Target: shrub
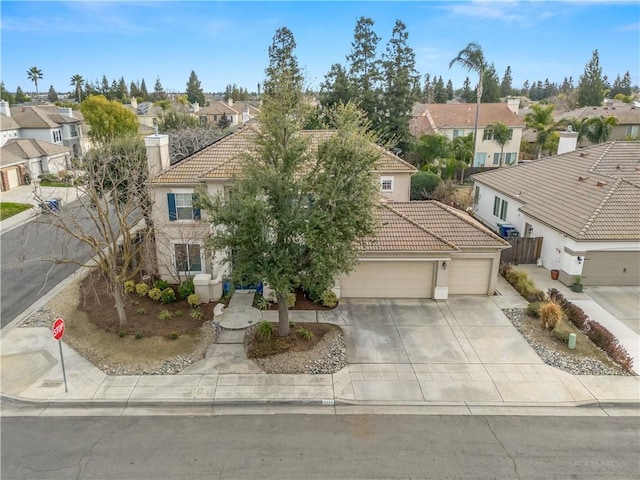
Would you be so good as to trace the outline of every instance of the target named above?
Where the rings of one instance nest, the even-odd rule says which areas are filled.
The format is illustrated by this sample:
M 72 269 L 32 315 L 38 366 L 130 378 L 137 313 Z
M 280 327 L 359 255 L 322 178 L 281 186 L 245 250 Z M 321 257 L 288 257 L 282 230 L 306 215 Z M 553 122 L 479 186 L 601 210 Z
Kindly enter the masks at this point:
M 161 291 L 161 301 L 163 304 L 167 304 L 172 303 L 176 301 L 176 296 L 174 290 L 170 287 L 168 287 Z
M 187 297 L 187 303 L 188 303 L 190 307 L 195 308 L 201 305 L 201 300 L 198 294 L 192 294 Z
M 134 292 L 135 291 L 135 287 L 136 285 L 134 281 L 130 280 L 124 282 L 124 290 L 126 294 L 129 294 Z
M 331 290 L 327 290 L 322 294 L 321 299 L 321 304 L 327 307 L 334 307 L 337 305 L 338 301 L 336 294 Z
M 513 268 L 509 265 L 503 265 L 500 269 L 500 273 L 528 302 L 541 302 L 545 300 L 545 295 L 543 291 L 536 288 L 533 282 L 529 277 L 527 272 Z
M 143 338 L 143 333 L 139 331 L 136 331 L 134 335 L 136 339 L 140 339 Z
M 142 282 L 136 285 L 135 290 L 136 288 L 136 293 L 141 297 L 142 297 L 146 296 L 149 292 L 150 288 L 149 287 L 146 283 Z
M 410 199 L 413 200 L 423 200 L 430 197 L 437 187 L 442 181 L 440 177 L 437 174 L 426 171 L 420 171 L 411 176 Z
M 174 312 L 174 316 L 177 317 L 181 317 L 183 316 L 183 312 L 181 310 L 177 310 Z
M 193 308 L 192 310 L 191 308 L 190 314 L 191 318 L 195 320 L 201 320 L 203 317 L 203 313 L 199 309 Z
M 148 293 L 149 298 L 156 301 L 160 300 L 162 295 L 162 291 L 158 288 L 154 287 L 155 288 L 150 289 Z
M 126 333 L 124 330 L 120 330 L 118 333 L 119 338 L 121 338 L 125 337 Z
M 144 308 L 139 308 L 137 311 L 138 314 L 141 315 L 145 315 L 147 312 L 148 311 Z
M 139 305 L 139 301 L 137 300 L 132 300 L 131 302 L 131 306 L 137 306 Z
M 527 314 L 534 317 L 539 317 L 540 302 L 530 302 L 527 306 Z
M 193 278 L 189 278 L 181 283 L 178 288 L 178 294 L 180 299 L 184 300 L 186 299 L 195 292 L 194 287 Z
M 154 283 L 154 288 L 157 288 L 161 290 L 161 291 L 165 289 L 169 286 L 167 281 L 163 280 L 156 280 Z
M 158 317 L 160 320 L 165 321 L 169 320 L 172 318 L 173 314 L 167 310 L 161 310 L 163 311 L 159 312 Z
M 274 326 L 272 323 L 265 321 L 261 321 L 257 326 L 256 331 L 256 335 L 255 333 L 257 339 L 262 342 L 270 340 L 272 336 L 274 330 Z
M 178 332 L 173 332 L 170 334 L 170 338 L 173 340 L 177 340 L 179 337 L 180 336 Z
M 551 332 L 554 337 L 558 340 L 563 343 L 568 343 L 570 332 L 566 330 L 555 327 Z
M 287 307 L 290 309 L 294 307 L 295 305 L 296 300 L 296 296 L 295 292 L 291 292 L 287 294 Z
M 258 295 L 256 299 L 256 303 L 257 307 L 261 310 L 266 310 L 269 306 L 270 302 L 265 298 L 261 295 Z
M 288 321 L 288 322 L 290 329 L 295 328 L 295 322 L 291 320 Z
M 539 318 L 540 316 L 542 327 L 550 330 L 554 329 L 558 323 L 562 320 L 563 312 L 561 307 L 556 303 L 552 301 L 548 301 L 540 305 L 539 312 Z
M 313 332 L 310 330 L 301 327 L 296 331 L 296 335 L 300 338 L 306 341 L 310 341 L 314 336 Z

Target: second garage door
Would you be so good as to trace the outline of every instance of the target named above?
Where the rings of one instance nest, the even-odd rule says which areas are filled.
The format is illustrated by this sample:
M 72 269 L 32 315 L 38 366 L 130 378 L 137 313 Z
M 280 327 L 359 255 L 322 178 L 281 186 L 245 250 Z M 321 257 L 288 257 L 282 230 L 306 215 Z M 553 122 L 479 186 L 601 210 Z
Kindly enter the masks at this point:
M 420 262 L 366 261 L 360 263 L 352 273 L 341 278 L 341 297 L 348 298 L 432 298 L 433 294 L 434 276 L 433 262 Z
M 488 291 L 491 271 L 491 259 L 452 259 L 450 263 L 448 282 L 449 287 L 448 291 L 450 295 L 469 295 L 473 294 L 480 295 L 487 295 Z
M 582 281 L 583 285 L 604 286 L 608 285 L 615 286 L 629 286 L 640 285 L 640 251 L 626 252 L 588 251 L 585 256 L 582 277 Z

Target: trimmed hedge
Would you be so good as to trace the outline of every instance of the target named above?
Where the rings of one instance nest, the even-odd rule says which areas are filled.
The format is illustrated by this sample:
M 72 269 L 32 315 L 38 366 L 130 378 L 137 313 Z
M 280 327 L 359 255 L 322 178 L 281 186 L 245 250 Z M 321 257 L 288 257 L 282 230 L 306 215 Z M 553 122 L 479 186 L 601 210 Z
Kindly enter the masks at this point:
M 426 171 L 420 171 L 411 176 L 410 200 L 423 200 L 430 197 L 440 183 L 442 183 L 442 179 L 436 174 Z

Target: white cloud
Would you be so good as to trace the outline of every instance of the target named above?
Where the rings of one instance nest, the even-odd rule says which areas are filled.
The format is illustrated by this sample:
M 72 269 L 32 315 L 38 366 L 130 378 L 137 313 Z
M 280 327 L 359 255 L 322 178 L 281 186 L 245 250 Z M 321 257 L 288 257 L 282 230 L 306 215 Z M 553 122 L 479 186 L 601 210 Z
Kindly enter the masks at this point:
M 640 31 L 640 22 L 635 23 L 629 24 L 619 27 L 618 31 Z

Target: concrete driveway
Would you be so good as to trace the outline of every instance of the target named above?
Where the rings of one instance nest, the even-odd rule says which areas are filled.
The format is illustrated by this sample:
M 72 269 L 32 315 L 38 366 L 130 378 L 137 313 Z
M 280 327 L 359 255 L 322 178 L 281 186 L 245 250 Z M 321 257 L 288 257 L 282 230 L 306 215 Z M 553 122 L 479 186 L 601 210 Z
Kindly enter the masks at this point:
M 588 286 L 583 290 L 587 295 L 615 317 L 636 333 L 640 335 L 640 287 L 634 286 Z
M 343 301 L 334 311 L 318 312 L 318 321 L 338 324 L 344 330 L 349 364 L 536 364 L 543 363 L 490 297 L 464 297 L 454 297 L 442 302 L 423 300 L 354 299 Z

